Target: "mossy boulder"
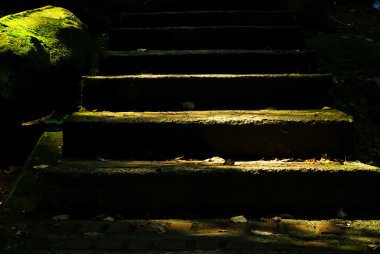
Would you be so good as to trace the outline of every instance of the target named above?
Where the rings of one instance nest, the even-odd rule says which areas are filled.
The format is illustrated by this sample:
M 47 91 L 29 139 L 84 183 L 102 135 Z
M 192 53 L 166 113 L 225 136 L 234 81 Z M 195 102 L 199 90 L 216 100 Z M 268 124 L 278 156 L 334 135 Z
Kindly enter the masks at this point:
M 54 109 L 67 107 L 74 103 L 75 95 L 79 96 L 77 83 L 88 66 L 91 52 L 91 37 L 88 28 L 72 13 L 66 9 L 52 6 L 30 10 L 6 16 L 0 19 L 0 106 L 6 106 L 8 114 L 11 108 L 11 114 L 26 115 L 37 114 Z

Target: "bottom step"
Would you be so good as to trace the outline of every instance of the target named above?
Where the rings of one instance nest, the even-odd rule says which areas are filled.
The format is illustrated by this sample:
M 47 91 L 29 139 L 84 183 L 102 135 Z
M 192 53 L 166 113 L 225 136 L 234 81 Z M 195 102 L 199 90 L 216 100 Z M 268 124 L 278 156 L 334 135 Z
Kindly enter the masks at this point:
M 194 215 L 250 213 L 261 211 L 315 211 L 319 212 L 343 209 L 379 211 L 379 204 L 376 200 L 380 191 L 380 169 L 357 162 L 305 161 L 300 162 L 276 161 L 230 162 L 224 164 L 220 162 L 192 161 L 106 161 L 102 159 L 95 161 L 79 161 L 61 160 L 57 154 L 57 163 L 52 164 L 30 165 L 37 170 L 40 191 L 39 208 L 58 212 L 83 213 L 114 212 L 134 216 L 159 216 Z M 44 154 L 38 154 L 39 146 L 45 147 L 48 143 L 60 145 L 63 133 L 44 133 L 31 159 L 44 156 Z M 59 149 L 52 147 L 58 153 Z

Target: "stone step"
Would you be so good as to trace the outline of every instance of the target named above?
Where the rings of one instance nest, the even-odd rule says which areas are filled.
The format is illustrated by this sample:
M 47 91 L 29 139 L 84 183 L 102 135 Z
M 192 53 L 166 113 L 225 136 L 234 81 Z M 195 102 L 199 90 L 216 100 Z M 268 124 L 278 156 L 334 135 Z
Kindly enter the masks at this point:
M 132 161 L 64 160 L 44 165 L 35 165 L 38 177 L 39 209 L 65 213 L 84 214 L 88 212 L 92 214 L 114 212 L 129 216 L 150 217 L 195 215 L 200 216 L 213 216 L 258 213 L 262 211 L 310 212 L 314 214 L 320 212 L 336 211 L 342 207 L 346 210 L 366 211 L 379 209 L 379 203 L 375 201 L 380 190 L 380 169 L 357 162 L 335 162 L 326 160 L 308 161 L 259 161 L 235 162 L 231 165 L 227 165 L 222 162 L 188 161 L 183 160 L 167 161 Z M 43 139 L 56 138 L 45 134 Z M 44 158 L 45 154 L 34 154 L 40 158 Z M 62 133 L 56 133 L 53 135 L 61 137 Z
M 200 11 L 178 12 L 139 13 L 134 13 L 124 12 L 126 13 L 109 14 L 112 19 L 112 24 L 124 27 L 159 27 L 184 26 L 192 27 L 211 26 L 289 26 L 297 24 L 296 18 L 294 13 L 286 11 L 257 11 L 241 10 L 239 11 Z
M 193 49 L 299 49 L 304 47 L 304 36 L 301 28 L 292 26 L 275 26 L 271 27 L 263 26 L 212 26 L 208 27 L 164 27 L 142 28 L 111 28 L 109 36 L 109 50 L 128 50 L 147 49 L 154 50 Z
M 99 156 L 103 158 L 138 160 L 166 160 L 181 157 L 196 159 L 203 159 L 215 156 L 219 156 L 235 160 L 248 160 L 266 158 L 299 158 L 320 157 L 323 153 L 333 157 L 343 157 L 353 155 L 353 118 L 337 110 L 254 110 L 238 111 L 226 110 L 224 111 L 194 111 L 160 112 L 89 112 L 75 113 L 66 119 L 63 126 L 64 136 L 64 155 L 68 157 L 85 158 L 95 158 Z
M 314 72 L 312 67 L 315 67 L 315 56 L 313 51 L 303 50 L 171 50 L 167 51 L 163 50 L 142 50 L 124 51 L 106 51 L 99 65 L 98 75 L 116 75 L 148 73 L 153 74 L 223 74 L 228 73 L 232 74 L 275 73 L 307 73 Z
M 326 95 L 332 84 L 332 76 L 325 74 L 249 74 L 244 75 L 226 74 L 216 74 L 201 75 L 134 75 L 112 76 L 86 76 L 82 78 L 82 105 L 88 109 L 92 109 L 115 111 L 145 111 L 186 110 L 193 109 L 197 110 L 214 109 L 248 109 L 273 107 L 280 108 L 321 108 L 326 105 Z

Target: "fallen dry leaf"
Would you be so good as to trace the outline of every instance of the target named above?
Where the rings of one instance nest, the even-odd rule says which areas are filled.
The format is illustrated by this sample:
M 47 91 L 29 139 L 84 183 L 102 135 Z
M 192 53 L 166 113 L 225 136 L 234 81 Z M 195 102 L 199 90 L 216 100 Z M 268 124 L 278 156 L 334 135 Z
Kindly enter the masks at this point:
M 271 232 L 256 230 L 251 230 L 251 233 L 255 235 L 263 236 L 267 236 L 272 235 L 274 234 Z
M 55 111 L 52 111 L 51 113 L 46 116 L 45 116 L 41 118 L 26 122 L 22 122 L 21 125 L 24 126 L 30 126 L 38 124 L 40 124 L 40 123 L 49 119 L 54 115 Z
M 49 165 L 37 165 L 33 166 L 33 169 L 45 169 L 49 167 Z
M 214 157 L 204 160 L 204 162 L 209 162 L 219 164 L 223 164 L 227 161 L 226 160 L 220 157 Z
M 305 160 L 306 163 L 310 163 L 311 164 L 316 163 L 316 159 L 314 158 L 310 159 Z
M 70 220 L 70 218 L 68 214 L 63 214 L 55 216 L 51 219 L 56 220 L 60 220 L 64 221 L 66 220 Z
M 237 216 L 230 218 L 231 221 L 235 223 L 247 223 L 248 221 L 242 214 L 241 216 Z

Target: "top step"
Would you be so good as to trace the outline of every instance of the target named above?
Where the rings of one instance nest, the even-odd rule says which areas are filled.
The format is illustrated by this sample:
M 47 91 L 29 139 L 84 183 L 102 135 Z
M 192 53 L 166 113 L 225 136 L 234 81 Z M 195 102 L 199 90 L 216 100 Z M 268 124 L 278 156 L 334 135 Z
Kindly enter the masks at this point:
M 113 0 L 103 1 L 83 0 L 89 3 L 88 4 L 89 8 L 94 9 L 110 10 L 115 11 L 126 10 L 129 12 L 151 12 L 174 11 L 196 11 L 219 10 L 287 10 L 287 0 L 274 0 L 270 1 L 266 0 Z

